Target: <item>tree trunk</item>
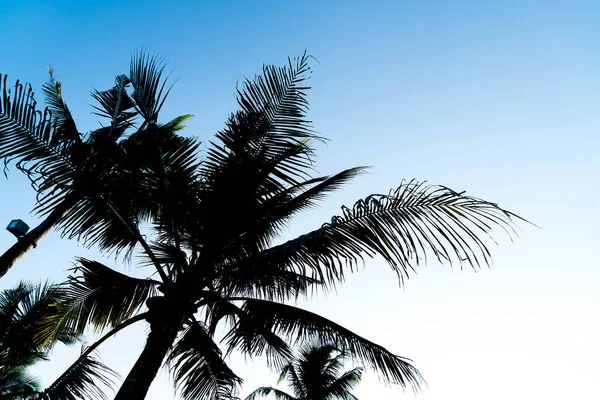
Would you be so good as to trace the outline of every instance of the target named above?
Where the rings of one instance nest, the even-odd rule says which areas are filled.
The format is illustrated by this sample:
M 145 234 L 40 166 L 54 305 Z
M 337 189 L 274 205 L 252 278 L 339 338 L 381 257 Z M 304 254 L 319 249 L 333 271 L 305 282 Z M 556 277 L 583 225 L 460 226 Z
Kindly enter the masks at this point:
M 74 204 L 74 203 L 69 197 L 59 203 L 56 207 L 38 226 L 34 228 L 19 240 L 3 254 L 0 257 L 0 278 L 5 275 L 12 266 L 24 256 L 27 252 L 36 247 L 40 240 L 47 235 Z
M 173 344 L 177 335 L 177 329 L 171 329 L 167 330 L 152 330 L 149 335 L 145 346 L 141 354 L 123 383 L 114 400 L 144 400 L 151 384 L 158 372 L 168 351 Z

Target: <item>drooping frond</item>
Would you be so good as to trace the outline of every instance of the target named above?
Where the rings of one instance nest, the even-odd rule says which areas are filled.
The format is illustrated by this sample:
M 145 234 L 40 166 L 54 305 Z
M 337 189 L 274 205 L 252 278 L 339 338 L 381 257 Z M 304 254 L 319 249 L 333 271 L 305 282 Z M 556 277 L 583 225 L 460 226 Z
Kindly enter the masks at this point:
M 257 400 L 261 398 L 273 395 L 276 400 L 300 400 L 288 394 L 281 390 L 271 387 L 260 387 L 252 392 L 251 394 L 247 396 L 245 400 Z
M 279 269 L 275 266 L 271 265 L 253 265 L 248 268 L 243 268 L 243 266 L 237 266 L 230 269 L 225 269 L 218 275 L 218 279 L 215 284 L 219 291 L 226 296 L 236 297 L 237 296 L 258 298 L 270 300 L 283 301 L 291 299 L 296 299 L 300 296 L 309 294 L 311 290 L 322 286 L 322 282 L 316 279 L 290 271 Z
M 276 334 L 265 325 L 261 319 L 257 320 L 250 313 L 234 304 L 229 302 L 219 302 L 212 305 L 214 308 L 209 320 L 209 326 L 212 333 L 217 322 L 226 316 L 229 327 L 228 332 L 221 341 L 225 343 L 227 350 L 227 354 L 231 354 L 235 350 L 239 351 L 243 354 L 250 357 L 266 355 L 267 362 L 272 366 L 278 369 L 282 368 L 292 360 L 293 356 L 293 352 L 288 343 Z
M 132 317 L 144 306 L 147 299 L 157 294 L 157 282 L 147 279 L 136 279 L 120 273 L 98 262 L 80 258 L 74 270 L 77 275 L 70 276 L 65 286 L 64 293 L 64 302 L 62 306 L 62 311 L 56 318 L 47 320 L 46 329 L 62 330 L 67 329 L 71 331 L 81 333 L 90 323 L 97 332 L 109 327 L 113 327 Z
M 168 357 L 168 362 L 174 365 L 172 369 L 175 382 L 184 399 L 188 400 L 197 399 L 235 399 L 238 385 L 243 381 L 226 365 L 221 351 L 203 326 L 199 322 L 195 322 L 186 329 L 181 338 L 175 345 Z
M 403 387 L 410 386 L 417 390 L 422 382 L 422 378 L 417 369 L 410 364 L 410 360 L 395 355 L 378 345 L 325 318 L 311 312 L 287 305 L 263 300 L 251 299 L 246 299 L 242 308 L 246 315 L 251 316 L 254 329 L 234 330 L 229 335 L 237 339 L 233 344 L 256 341 L 258 335 L 264 335 L 264 332 L 270 332 L 278 337 L 283 337 L 295 344 L 311 338 L 318 338 L 325 342 L 334 343 L 346 349 L 363 363 L 375 370 L 384 381 L 399 385 Z
M 106 387 L 113 388 L 115 384 L 114 380 L 120 376 L 117 373 L 91 356 L 81 357 L 50 386 L 35 397 L 36 400 L 78 400 L 82 399 L 99 400 L 107 400 L 108 398 L 101 388 L 101 385 Z
M 517 216 L 493 203 L 459 193 L 442 186 L 432 186 L 414 181 L 409 181 L 387 195 L 372 195 L 355 203 L 352 209 L 343 207 L 343 215 L 333 217 L 330 223 L 325 224 L 319 229 L 267 250 L 256 256 L 255 263 L 275 263 L 288 270 L 296 270 L 332 284 L 343 279 L 345 266 L 351 268 L 366 257 L 381 256 L 388 262 L 402 280 L 414 267 L 424 262 L 428 254 L 432 254 L 441 262 L 459 263 L 477 267 L 491 263 L 490 252 L 485 239 L 493 240 L 492 232 L 495 227 L 511 236 L 515 233 L 513 226 L 514 220 Z

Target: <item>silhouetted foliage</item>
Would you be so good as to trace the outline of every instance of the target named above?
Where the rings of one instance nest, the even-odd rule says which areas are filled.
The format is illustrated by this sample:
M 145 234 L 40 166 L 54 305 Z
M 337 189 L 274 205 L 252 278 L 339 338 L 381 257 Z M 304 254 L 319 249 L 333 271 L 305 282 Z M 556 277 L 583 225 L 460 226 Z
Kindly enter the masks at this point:
M 64 289 L 66 297 L 59 314 L 43 331 L 48 336 L 63 330 L 80 334 L 90 323 L 97 331 L 111 330 L 85 352 L 44 396 L 54 399 L 89 398 L 101 396 L 91 385 L 93 376 L 102 376 L 102 364 L 91 365 L 89 354 L 104 340 L 133 323 L 144 320 L 151 326 L 145 348 L 118 392 L 116 399 L 142 399 L 166 358 L 183 399 L 234 398 L 241 379 L 230 369 L 218 344 L 217 332 L 225 332 L 222 342 L 226 354 L 237 350 L 252 357 L 265 355 L 271 366 L 280 368 L 294 360 L 292 346 L 314 338 L 353 353 L 361 364 L 376 371 L 385 382 L 418 389 L 423 379 L 411 362 L 320 315 L 286 304 L 290 300 L 333 287 L 366 258 L 379 256 L 386 260 L 401 280 L 429 254 L 442 262 L 482 266 L 491 262 L 486 243 L 495 227 L 511 235 L 514 215 L 492 203 L 441 187 L 413 181 L 403 182 L 386 195 L 370 195 L 309 233 L 278 245 L 274 242 L 297 214 L 313 207 L 361 173 L 364 167 L 351 168 L 330 176 L 315 176 L 314 144 L 320 140 L 306 119 L 309 67 L 307 54 L 290 61 L 285 67 L 264 66 L 262 75 L 246 81 L 238 88 L 239 110 L 232 114 L 201 157 L 198 140 L 178 135 L 183 117 L 162 125 L 156 119 L 168 90 L 161 76 L 163 67 L 144 53 L 134 56 L 129 76 L 118 76 L 114 88 L 94 95 L 100 104 L 98 114 L 109 119 L 110 124 L 91 133 L 85 140 L 69 136 L 69 116 L 48 123 L 51 134 L 39 139 L 56 151 L 48 155 L 34 146 L 36 161 L 27 154 L 25 141 L 8 154 L 30 175 L 41 193 L 39 210 L 48 210 L 71 194 L 77 193 L 77 201 L 61 221 L 62 231 L 70 237 L 81 237 L 107 251 L 140 248 L 140 264 L 155 269 L 157 279 L 137 279 L 115 271 L 98 262 L 80 258 Z M 150 227 L 146 235 L 140 234 L 140 224 Z M 0 137 L 0 150 L 11 142 Z M 53 146 L 53 137 L 60 137 L 61 143 Z M 80 146 L 83 152 L 66 150 Z M 139 128 L 132 119 L 140 118 Z
M 272 395 L 278 400 L 358 400 L 351 392 L 360 382 L 363 371 L 360 366 L 344 372 L 345 362 L 353 357 L 349 351 L 334 344 L 324 344 L 315 341 L 305 343 L 293 360 L 282 368 L 279 375 L 278 384 L 285 381 L 294 395 L 273 387 L 260 387 L 251 393 L 245 400 L 253 400 Z

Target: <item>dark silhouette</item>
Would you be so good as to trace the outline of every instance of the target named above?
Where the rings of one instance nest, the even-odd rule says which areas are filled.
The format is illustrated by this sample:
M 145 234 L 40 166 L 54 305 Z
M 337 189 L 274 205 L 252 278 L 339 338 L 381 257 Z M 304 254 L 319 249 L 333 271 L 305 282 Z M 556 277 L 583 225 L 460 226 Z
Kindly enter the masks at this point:
M 122 226 L 113 210 L 111 194 L 117 192 L 127 195 L 123 190 L 136 184 L 134 169 L 145 166 L 132 164 L 133 157 L 124 158 L 133 145 L 151 153 L 159 131 L 180 129 L 189 115 L 180 117 L 166 124 L 158 124 L 158 115 L 169 91 L 161 78 L 164 67 L 145 54 L 141 53 L 133 57 L 129 76 L 121 75 L 116 78 L 114 87 L 105 91 L 94 91 L 91 96 L 97 101 L 96 114 L 109 120 L 109 124 L 86 134 L 79 133 L 70 111 L 62 97 L 62 84 L 54 78 L 53 71 L 49 70 L 50 80 L 42 87 L 48 107 L 38 112 L 31 85 L 18 83 L 12 88 L 7 88 L 7 77 L 0 74 L 0 111 L 0 158 L 5 160 L 5 168 L 13 164 L 28 176 L 38 195 L 38 203 L 34 211 L 46 217 L 41 222 L 0 256 L 0 278 L 57 225 L 61 223 L 63 236 L 89 239 L 89 244 L 99 244 L 101 248 L 114 248 L 111 240 L 98 242 L 94 236 L 100 229 L 114 229 L 115 225 Z M 117 247 L 134 246 L 140 233 L 136 231 L 123 238 Z
M 334 344 L 321 344 L 317 342 L 307 342 L 300 349 L 299 354 L 295 356 L 294 360 L 287 364 L 281 369 L 278 384 L 285 381 L 292 391 L 293 395 L 272 387 L 260 387 L 251 393 L 245 400 L 257 400 L 262 397 L 272 395 L 278 400 L 358 400 L 351 392 L 360 382 L 363 370 L 359 367 L 344 372 L 345 363 L 352 355 L 346 350 Z
M 61 290 L 48 285 L 36 285 L 20 283 L 17 287 L 0 292 L 0 399 L 21 399 L 32 398 L 34 394 L 38 392 L 40 387 L 38 380 L 27 372 L 28 367 L 40 361 L 45 360 L 48 352 L 55 343 L 55 338 L 67 344 L 74 343 L 74 337 L 63 330 L 56 335 L 43 336 L 45 325 L 50 321 L 57 311 L 57 305 L 61 300 Z
M 226 365 L 214 335 L 224 327 L 223 342 L 227 352 L 239 351 L 252 356 L 266 355 L 270 365 L 281 365 L 294 359 L 289 343 L 312 338 L 338 345 L 355 355 L 362 365 L 374 368 L 387 383 L 418 388 L 423 378 L 409 360 L 398 356 L 320 315 L 286 304 L 288 300 L 336 286 L 366 257 L 381 256 L 402 280 L 430 254 L 442 262 L 466 263 L 474 267 L 487 264 L 491 259 L 485 241 L 494 226 L 511 233 L 514 215 L 492 203 L 440 186 L 431 186 L 413 181 L 405 182 L 387 195 L 370 195 L 313 231 L 278 245 L 274 241 L 295 215 L 319 204 L 326 196 L 364 171 L 363 167 L 351 168 L 330 176 L 314 176 L 314 142 L 319 140 L 305 118 L 309 56 L 304 55 L 284 67 L 264 66 L 263 75 L 247 81 L 238 89 L 239 111 L 230 116 L 202 159 L 195 139 L 180 137 L 174 129 L 146 121 L 143 135 L 130 135 L 124 152 L 117 152 L 118 173 L 110 178 L 120 184 L 119 191 L 101 189 L 102 199 L 114 217 L 106 222 L 100 218 L 88 220 L 87 208 L 64 222 L 108 249 L 119 249 L 139 243 L 142 263 L 156 271 L 156 279 L 137 279 L 118 272 L 98 262 L 80 258 L 66 286 L 67 306 L 50 327 L 80 332 L 90 323 L 98 330 L 111 330 L 90 347 L 40 399 L 63 399 L 70 393 L 93 399 L 94 393 L 77 384 L 102 375 L 101 365 L 86 369 L 80 368 L 100 343 L 135 322 L 146 321 L 150 328 L 145 347 L 116 395 L 116 400 L 144 399 L 153 380 L 166 358 L 183 399 L 233 398 L 241 379 Z M 161 98 L 156 91 L 145 98 L 157 104 Z M 148 224 L 147 235 L 141 235 L 139 225 Z M 105 108 L 112 109 L 115 98 L 110 98 Z M 154 87 L 160 87 L 160 80 L 154 80 Z

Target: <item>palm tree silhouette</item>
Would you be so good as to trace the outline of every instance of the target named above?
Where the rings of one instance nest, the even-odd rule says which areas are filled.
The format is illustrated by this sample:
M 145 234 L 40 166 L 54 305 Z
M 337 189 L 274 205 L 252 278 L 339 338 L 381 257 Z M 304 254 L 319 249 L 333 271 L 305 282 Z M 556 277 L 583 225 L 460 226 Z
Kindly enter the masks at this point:
M 281 369 L 278 382 L 286 381 L 292 391 L 293 395 L 272 387 L 260 387 L 247 396 L 246 400 L 255 400 L 260 397 L 272 395 L 278 400 L 358 400 L 351 392 L 360 382 L 363 370 L 359 367 L 344 372 L 344 362 L 351 358 L 351 354 L 346 350 L 334 344 L 323 344 L 313 341 L 309 341 L 302 346 L 295 358 Z
M 61 331 L 51 337 L 43 335 L 45 323 L 54 316 L 57 311 L 57 305 L 61 300 L 62 290 L 47 284 L 43 285 L 37 285 L 21 282 L 15 288 L 3 290 L 0 294 L 0 399 L 23 399 L 32 398 L 40 389 L 40 384 L 37 378 L 28 373 L 28 367 L 40 361 L 46 360 L 46 356 L 54 344 L 56 339 L 66 344 L 71 344 L 75 342 L 74 336 L 65 331 Z
M 101 248 L 115 250 L 129 247 L 137 243 L 140 235 L 132 222 L 126 229 L 121 221 L 129 212 L 121 212 L 118 217 L 115 210 L 124 205 L 119 199 L 134 196 L 137 169 L 147 167 L 142 159 L 129 156 L 128 151 L 139 154 L 155 152 L 154 146 L 173 144 L 173 139 L 156 138 L 162 133 L 168 134 L 183 128 L 182 123 L 191 116 L 186 114 L 165 124 L 158 123 L 158 115 L 170 90 L 162 79 L 164 65 L 142 51 L 132 57 L 129 74 L 116 76 L 114 87 L 108 90 L 92 92 L 92 97 L 97 103 L 95 114 L 108 120 L 107 124 L 86 134 L 79 132 L 72 115 L 62 96 L 62 83 L 55 79 L 53 71 L 49 69 L 50 80 L 42 86 L 47 106 L 43 111 L 38 110 L 32 86 L 18 82 L 11 88 L 7 86 L 7 77 L 0 75 L 0 159 L 4 159 L 6 168 L 13 164 L 29 178 L 38 196 L 38 204 L 34 210 L 46 218 L 0 256 L 0 278 L 59 223 L 63 236 L 88 239 L 90 245 L 99 244 Z M 112 231 L 112 239 L 98 240 L 99 231 Z M 138 207 L 143 203 L 144 197 L 137 199 Z M 142 164 L 133 165 L 134 159 Z
M 282 229 L 299 213 L 309 209 L 365 170 L 361 167 L 350 168 L 330 176 L 314 176 L 314 142 L 320 140 L 304 116 L 308 108 L 306 79 L 311 75 L 306 53 L 283 67 L 265 66 L 262 75 L 244 82 L 238 89 L 239 111 L 229 116 L 225 128 L 209 143 L 207 152 L 200 158 L 197 140 L 181 137 L 170 129 L 150 137 L 159 144 L 144 152 L 132 136 L 124 162 L 131 162 L 135 182 L 121 193 L 111 192 L 106 195 L 115 218 L 110 230 L 81 216 L 71 221 L 82 230 L 93 230 L 93 239 L 108 248 L 122 246 L 128 229 L 141 247 L 140 264 L 154 269 L 158 276 L 139 279 L 122 274 L 96 261 L 79 259 L 66 285 L 67 305 L 48 328 L 81 332 L 90 324 L 107 333 L 85 351 L 57 382 L 40 395 L 40 399 L 94 398 L 95 394 L 78 382 L 93 382 L 92 377 L 103 375 L 97 368 L 79 368 L 99 345 L 119 331 L 144 320 L 150 327 L 145 346 L 114 399 L 143 399 L 165 359 L 183 399 L 234 398 L 241 380 L 227 364 L 223 356 L 236 350 L 251 356 L 266 356 L 269 365 L 282 365 L 294 359 L 290 343 L 312 338 L 338 345 L 354 355 L 361 364 L 372 368 L 388 383 L 418 388 L 423 378 L 410 361 L 315 313 L 287 304 L 289 300 L 335 287 L 367 257 L 381 256 L 402 280 L 429 255 L 442 262 L 466 263 L 474 267 L 487 264 L 491 258 L 485 240 L 496 226 L 511 234 L 514 215 L 494 204 L 441 186 L 432 186 L 414 181 L 403 182 L 388 194 L 368 196 L 317 229 L 277 245 Z M 160 131 L 161 127 L 150 123 L 147 132 Z M 139 234 L 141 223 L 147 224 L 146 235 Z

